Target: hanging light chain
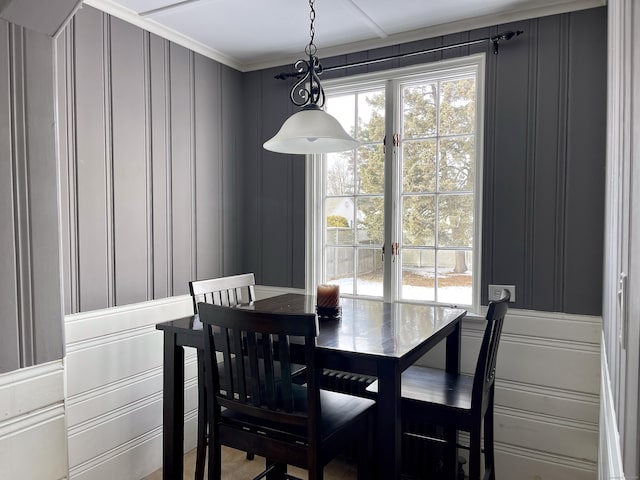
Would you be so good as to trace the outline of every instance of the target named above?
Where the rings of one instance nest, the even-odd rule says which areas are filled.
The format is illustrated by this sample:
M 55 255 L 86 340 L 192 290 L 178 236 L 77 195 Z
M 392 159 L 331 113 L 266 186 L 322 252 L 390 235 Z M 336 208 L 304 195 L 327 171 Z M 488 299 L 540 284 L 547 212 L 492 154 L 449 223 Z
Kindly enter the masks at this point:
M 309 0 L 310 14 L 309 13 L 310 23 L 310 28 L 309 32 L 310 36 L 310 41 L 305 50 L 308 56 L 312 57 L 316 55 L 317 49 L 314 43 L 315 29 L 314 25 L 316 14 L 314 6 L 316 0 Z

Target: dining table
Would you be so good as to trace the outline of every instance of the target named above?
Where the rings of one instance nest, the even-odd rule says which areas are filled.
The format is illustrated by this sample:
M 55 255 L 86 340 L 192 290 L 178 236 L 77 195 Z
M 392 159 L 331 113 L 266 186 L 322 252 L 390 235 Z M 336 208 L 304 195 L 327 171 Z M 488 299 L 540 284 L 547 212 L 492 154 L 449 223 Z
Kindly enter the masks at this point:
M 337 318 L 319 319 L 319 333 L 317 347 L 322 365 L 327 368 L 378 377 L 375 460 L 379 479 L 400 479 L 402 454 L 401 407 L 401 374 L 440 342 L 445 341 L 445 369 L 451 373 L 460 373 L 461 320 L 467 313 L 461 308 L 402 302 L 385 302 L 380 300 L 342 297 L 340 301 L 340 314 Z M 204 333 L 199 317 L 195 315 L 157 324 L 156 329 L 163 331 L 164 340 L 163 399 L 163 480 L 182 479 L 184 439 L 184 347 L 204 349 Z M 230 308 L 244 308 L 258 311 L 292 313 L 316 313 L 316 296 L 287 293 Z

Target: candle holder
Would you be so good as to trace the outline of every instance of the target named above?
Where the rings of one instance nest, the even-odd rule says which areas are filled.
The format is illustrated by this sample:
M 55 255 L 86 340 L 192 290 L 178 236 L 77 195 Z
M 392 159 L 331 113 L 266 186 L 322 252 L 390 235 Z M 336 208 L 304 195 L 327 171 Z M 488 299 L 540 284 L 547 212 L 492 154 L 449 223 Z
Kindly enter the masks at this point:
M 316 312 L 319 320 L 323 321 L 324 320 L 336 320 L 341 318 L 341 306 L 329 307 L 324 307 L 316 306 Z
M 341 308 L 339 304 L 339 285 L 318 285 L 317 289 L 316 306 L 316 311 L 319 320 L 333 320 L 341 318 Z

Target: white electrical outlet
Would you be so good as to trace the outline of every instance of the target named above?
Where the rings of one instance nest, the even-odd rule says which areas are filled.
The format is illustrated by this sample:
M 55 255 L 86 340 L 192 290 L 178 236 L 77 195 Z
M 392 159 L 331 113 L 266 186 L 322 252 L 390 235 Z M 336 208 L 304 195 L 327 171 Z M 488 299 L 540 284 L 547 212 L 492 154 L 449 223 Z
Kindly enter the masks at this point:
M 508 290 L 510 294 L 510 302 L 515 302 L 515 285 L 488 285 L 488 297 L 489 301 L 495 300 L 499 300 L 502 298 L 503 290 Z

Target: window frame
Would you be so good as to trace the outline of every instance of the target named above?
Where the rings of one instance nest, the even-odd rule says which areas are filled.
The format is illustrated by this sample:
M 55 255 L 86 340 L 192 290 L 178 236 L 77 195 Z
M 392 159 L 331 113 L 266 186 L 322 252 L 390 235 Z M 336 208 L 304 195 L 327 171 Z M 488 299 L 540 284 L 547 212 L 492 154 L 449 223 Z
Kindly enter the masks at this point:
M 323 86 L 328 94 L 342 93 L 380 86 L 384 87 L 388 93 L 408 82 L 411 77 L 421 77 L 425 75 L 439 75 L 452 76 L 462 71 L 475 70 L 476 76 L 476 119 L 475 142 L 474 217 L 472 258 L 473 264 L 472 304 L 464 307 L 471 311 L 480 311 L 482 232 L 482 216 L 485 86 L 485 69 L 486 55 L 482 53 L 413 66 L 386 70 L 379 72 L 344 77 L 323 81 Z M 323 249 L 320 236 L 323 220 L 322 213 L 322 199 L 318 196 L 324 191 L 325 173 L 325 166 L 321 155 L 306 155 L 306 207 L 305 224 L 306 238 L 305 253 L 306 275 L 306 290 L 308 294 L 315 294 L 315 286 L 321 282 L 323 265 L 322 253 Z M 400 179 L 393 175 L 394 163 L 398 160 L 396 148 L 387 148 L 385 159 L 385 191 L 391 192 L 393 200 L 384 204 L 391 206 L 389 212 L 385 206 L 385 218 L 397 218 L 399 187 Z M 383 301 L 445 305 L 451 305 L 440 302 L 399 299 L 400 282 L 385 282 L 383 297 Z M 399 110 L 391 98 L 387 98 L 386 133 L 387 138 L 392 138 L 395 125 L 399 125 Z M 385 243 L 390 245 L 393 238 L 399 239 L 395 222 L 385 221 Z M 384 270 L 393 268 L 391 255 L 384 255 Z

